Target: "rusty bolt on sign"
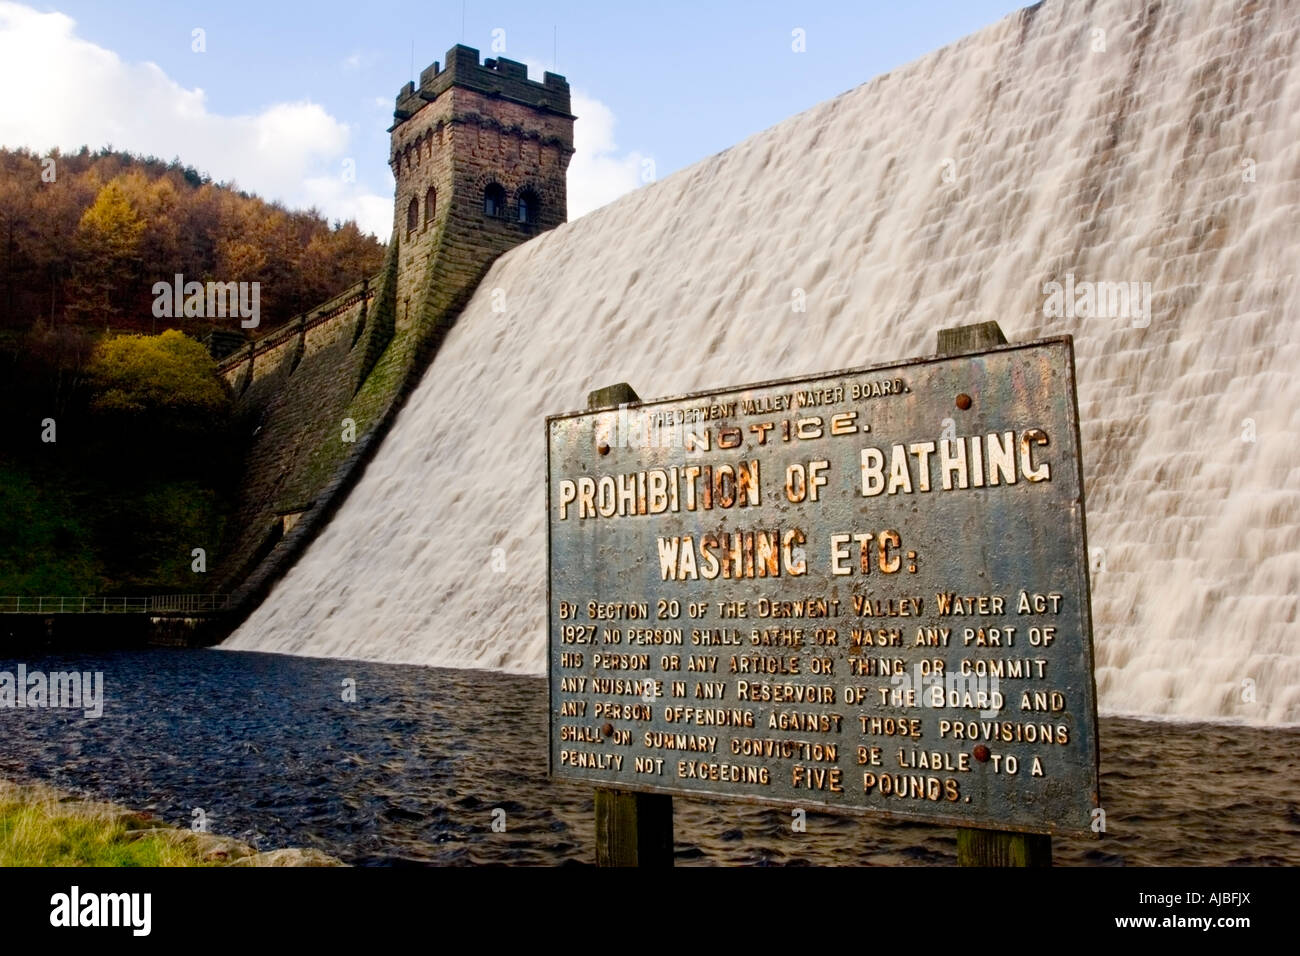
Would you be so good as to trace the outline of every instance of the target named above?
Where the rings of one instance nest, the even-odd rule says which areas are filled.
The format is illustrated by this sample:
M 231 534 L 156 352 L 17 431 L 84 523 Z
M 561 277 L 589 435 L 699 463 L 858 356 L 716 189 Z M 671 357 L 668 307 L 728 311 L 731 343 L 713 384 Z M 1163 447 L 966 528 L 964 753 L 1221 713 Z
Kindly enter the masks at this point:
M 611 723 L 607 722 L 601 727 L 601 733 L 605 736 L 609 736 L 613 734 L 614 729 Z
M 598 452 L 603 456 L 608 454 L 610 450 L 610 446 L 607 442 L 602 440 L 597 447 Z
M 973 754 L 976 760 L 982 763 L 988 761 L 990 756 L 989 748 L 983 744 L 979 744 L 974 749 Z
M 956 396 L 956 406 L 962 410 L 966 410 L 970 408 L 972 403 L 971 397 L 965 393 L 961 393 Z

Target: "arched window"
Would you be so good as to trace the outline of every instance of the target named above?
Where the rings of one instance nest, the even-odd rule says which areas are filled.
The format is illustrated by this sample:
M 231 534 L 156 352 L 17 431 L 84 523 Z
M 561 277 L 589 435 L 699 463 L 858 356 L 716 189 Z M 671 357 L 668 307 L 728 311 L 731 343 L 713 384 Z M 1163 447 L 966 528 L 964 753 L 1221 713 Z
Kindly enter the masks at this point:
M 532 224 L 537 222 L 540 209 L 540 199 L 532 189 L 525 189 L 518 196 L 518 222 Z
M 407 231 L 408 235 L 414 232 L 418 226 L 419 210 L 418 201 L 413 197 L 408 205 L 407 218 Z
M 432 224 L 436 211 L 436 189 L 431 185 L 426 192 L 425 200 L 424 221 L 426 228 Z
M 504 217 L 506 213 L 506 196 L 504 188 L 495 182 L 486 187 L 484 195 L 484 213 L 490 217 Z

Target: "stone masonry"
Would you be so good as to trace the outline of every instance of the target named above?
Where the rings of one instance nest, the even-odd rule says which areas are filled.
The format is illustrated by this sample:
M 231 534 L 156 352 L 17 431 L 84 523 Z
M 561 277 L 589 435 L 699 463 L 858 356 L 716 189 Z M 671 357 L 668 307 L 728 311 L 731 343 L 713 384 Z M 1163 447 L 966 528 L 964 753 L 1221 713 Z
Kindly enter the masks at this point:
M 219 368 L 236 395 L 237 416 L 249 439 L 242 483 L 223 547 L 214 562 L 218 589 L 235 595 L 234 627 L 265 594 L 341 502 L 492 261 L 508 249 L 566 221 L 566 169 L 573 150 L 569 87 L 564 77 L 548 72 L 540 82 L 528 79 L 526 65 L 505 59 L 479 61 L 478 51 L 458 45 L 421 74 L 419 86 L 408 82 L 397 95 L 389 159 L 396 181 L 393 231 L 384 268 L 326 303 L 220 360 Z
M 448 52 L 445 68 L 436 62 L 421 74 L 419 88 L 409 83 L 398 93 L 391 135 L 390 164 L 396 180 L 394 236 L 401 246 L 398 276 L 398 329 L 414 321 L 413 311 L 435 255 L 454 250 L 446 264 L 475 282 L 484 264 L 515 245 L 566 220 L 566 170 L 572 151 L 573 120 L 568 86 L 563 77 L 547 72 L 542 83 L 527 80 L 526 66 L 504 58 L 479 64 L 477 51 L 459 45 Z M 491 187 L 499 187 L 503 200 L 493 214 L 485 210 L 485 196 Z M 521 218 L 520 205 L 532 199 L 525 218 Z

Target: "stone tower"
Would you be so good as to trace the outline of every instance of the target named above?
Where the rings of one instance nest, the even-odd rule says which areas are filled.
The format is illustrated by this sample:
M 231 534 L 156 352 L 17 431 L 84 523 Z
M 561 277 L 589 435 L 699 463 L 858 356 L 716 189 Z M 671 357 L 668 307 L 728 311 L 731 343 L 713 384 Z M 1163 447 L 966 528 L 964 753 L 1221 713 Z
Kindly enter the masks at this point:
M 564 77 L 546 71 L 541 82 L 529 80 L 525 64 L 502 58 L 479 63 L 479 51 L 459 44 L 447 52 L 445 67 L 436 62 L 421 73 L 419 86 L 408 82 L 397 95 L 391 138 L 390 164 L 396 180 L 393 244 L 397 250 L 396 330 L 408 327 L 425 309 L 426 293 L 475 283 L 492 260 L 517 244 L 567 221 L 566 169 L 574 148 L 569 86 Z

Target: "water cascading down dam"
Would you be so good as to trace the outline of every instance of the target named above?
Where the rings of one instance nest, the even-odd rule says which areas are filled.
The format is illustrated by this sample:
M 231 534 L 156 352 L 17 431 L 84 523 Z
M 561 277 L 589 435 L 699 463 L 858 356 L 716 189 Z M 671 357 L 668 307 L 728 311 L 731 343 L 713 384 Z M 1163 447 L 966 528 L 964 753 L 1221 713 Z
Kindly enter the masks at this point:
M 343 507 L 224 648 L 542 674 L 546 661 L 544 415 L 582 406 L 587 390 L 625 380 L 647 398 L 931 354 L 938 328 L 996 319 L 1013 342 L 1070 333 L 1077 352 L 1099 698 L 1104 713 L 1300 723 L 1300 464 L 1300 343 L 1295 263 L 1300 260 L 1300 4 L 1049 0 L 777 125 L 727 150 L 504 253 L 485 275 Z

